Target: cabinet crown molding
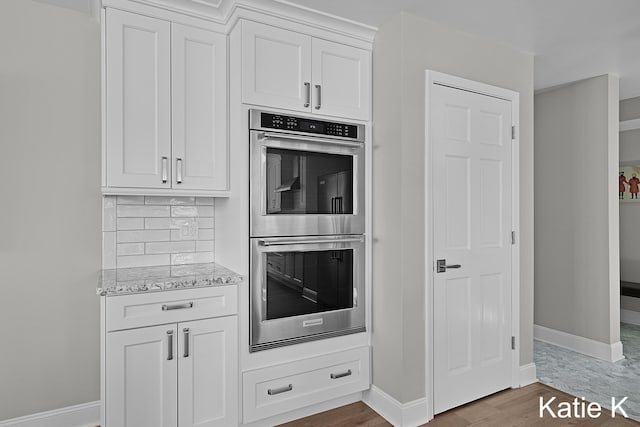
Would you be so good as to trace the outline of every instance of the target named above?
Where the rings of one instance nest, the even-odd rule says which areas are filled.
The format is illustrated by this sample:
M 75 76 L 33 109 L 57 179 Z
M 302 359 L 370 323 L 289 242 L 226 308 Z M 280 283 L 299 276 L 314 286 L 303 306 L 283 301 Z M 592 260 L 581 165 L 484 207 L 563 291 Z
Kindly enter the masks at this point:
M 237 19 L 257 13 L 284 18 L 305 25 L 332 31 L 359 39 L 372 44 L 377 28 L 341 17 L 316 10 L 284 0 L 102 0 L 102 6 L 128 9 L 127 4 L 131 5 L 135 10 L 135 4 L 160 8 L 165 10 L 203 19 L 224 25 L 233 24 Z

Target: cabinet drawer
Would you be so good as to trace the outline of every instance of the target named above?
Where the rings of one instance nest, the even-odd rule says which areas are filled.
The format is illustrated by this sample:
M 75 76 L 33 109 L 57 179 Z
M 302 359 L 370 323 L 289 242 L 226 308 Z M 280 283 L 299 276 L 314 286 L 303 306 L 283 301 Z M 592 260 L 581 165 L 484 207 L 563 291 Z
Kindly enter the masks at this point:
M 107 331 L 111 331 L 192 320 L 237 314 L 237 289 L 235 285 L 225 286 L 180 290 L 107 297 L 106 302 L 106 323 Z
M 368 389 L 370 385 L 370 351 L 368 346 L 354 349 L 246 372 L 243 375 L 243 422 L 246 423 L 265 418 L 345 395 Z

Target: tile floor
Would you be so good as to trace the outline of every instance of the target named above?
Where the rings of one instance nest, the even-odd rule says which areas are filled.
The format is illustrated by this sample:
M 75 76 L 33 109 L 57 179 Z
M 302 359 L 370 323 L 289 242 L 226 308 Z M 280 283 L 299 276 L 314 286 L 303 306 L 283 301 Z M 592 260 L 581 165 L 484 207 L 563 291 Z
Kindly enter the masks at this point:
M 536 340 L 534 347 L 534 357 L 539 381 L 552 387 L 592 402 L 597 402 L 610 409 L 612 395 L 619 400 L 623 397 L 629 397 L 623 406 L 630 418 L 640 421 L 640 326 L 622 323 L 620 333 L 625 359 L 616 363 L 610 363 L 542 342 Z

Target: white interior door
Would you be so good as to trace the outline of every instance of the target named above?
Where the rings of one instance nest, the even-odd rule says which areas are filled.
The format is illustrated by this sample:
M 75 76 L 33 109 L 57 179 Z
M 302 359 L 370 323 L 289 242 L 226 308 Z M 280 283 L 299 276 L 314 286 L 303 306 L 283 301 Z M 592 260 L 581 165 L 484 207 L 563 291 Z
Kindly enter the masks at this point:
M 511 292 L 512 168 L 511 101 L 435 84 L 431 96 L 431 131 L 432 151 L 434 275 L 433 308 L 434 413 L 439 413 L 511 386 L 512 364 L 511 323 Z M 453 267 L 439 273 L 435 266 L 438 259 Z

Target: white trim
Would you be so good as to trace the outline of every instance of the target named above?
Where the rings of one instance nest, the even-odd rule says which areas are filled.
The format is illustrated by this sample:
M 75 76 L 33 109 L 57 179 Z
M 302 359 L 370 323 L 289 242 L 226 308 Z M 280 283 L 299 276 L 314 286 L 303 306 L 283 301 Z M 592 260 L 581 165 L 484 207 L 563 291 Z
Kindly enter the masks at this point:
M 0 421 L 0 427 L 94 427 L 99 424 L 100 414 L 100 401 L 95 401 L 39 413 L 29 415 L 2 421 Z
M 640 312 L 634 311 L 633 310 L 621 309 L 620 312 L 620 321 L 625 323 L 637 325 L 640 325 Z
M 512 111 L 512 124 L 515 128 L 515 138 L 512 143 L 512 229 L 516 235 L 515 244 L 511 245 L 512 269 L 511 274 L 512 290 L 511 313 L 511 333 L 516 339 L 516 352 L 513 353 L 511 375 L 513 389 L 520 386 L 520 262 L 520 242 L 521 238 L 519 218 L 520 206 L 519 190 L 520 180 L 519 155 L 520 137 L 519 114 L 519 105 L 520 93 L 511 90 L 426 69 L 425 100 L 425 164 L 427 168 L 425 172 L 425 280 L 426 284 L 425 301 L 425 319 L 427 323 L 425 344 L 426 380 L 426 386 L 428 410 L 428 420 L 434 417 L 433 398 L 434 394 L 433 383 L 433 273 L 432 265 L 433 255 L 433 234 L 432 179 L 430 175 L 432 155 L 432 146 L 430 138 L 430 92 L 433 85 L 437 83 L 451 87 L 511 101 Z
M 362 392 L 356 392 L 358 393 L 350 394 L 345 396 L 304 407 L 288 412 L 245 424 L 241 424 L 242 427 L 269 427 L 279 425 L 319 413 L 331 410 L 343 406 L 357 402 L 362 400 Z
M 428 410 L 428 403 L 426 398 L 419 399 L 403 404 L 398 401 L 373 384 L 370 390 L 364 392 L 363 401 L 395 427 L 415 427 L 423 425 L 429 421 Z
M 640 129 L 640 117 L 639 119 L 635 119 L 624 121 L 620 121 L 619 126 L 619 131 L 621 132 L 631 130 Z
M 538 325 L 534 325 L 534 339 L 551 344 L 599 359 L 611 362 L 615 362 L 624 359 L 622 342 L 619 341 L 615 343 L 609 344 L 604 343 L 583 337 L 548 328 Z
M 526 365 L 520 366 L 519 373 L 519 386 L 522 387 L 538 382 L 537 375 L 536 367 L 535 363 L 531 363 Z

